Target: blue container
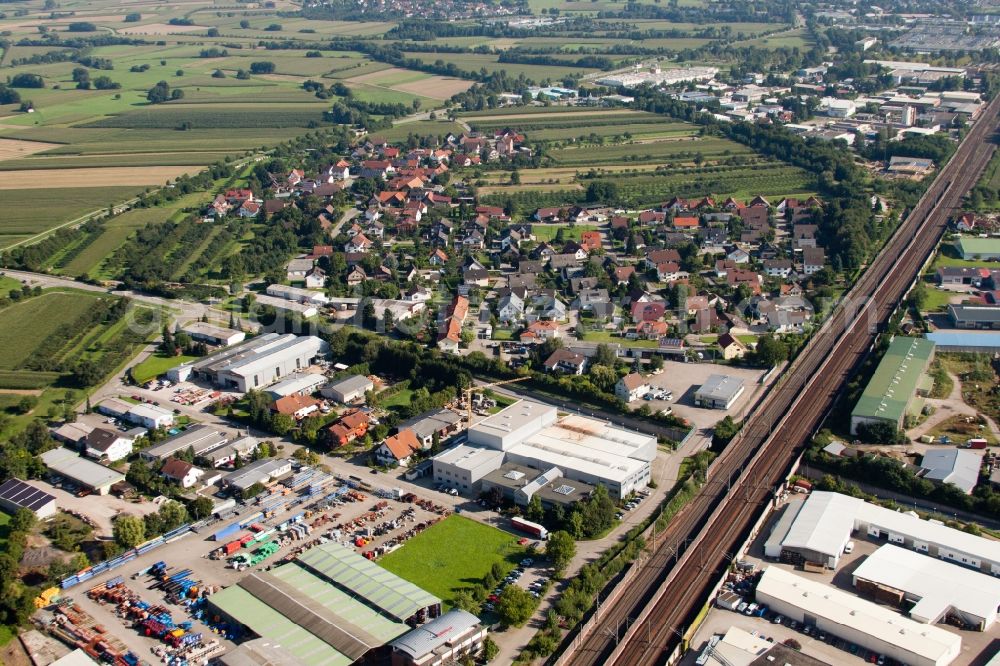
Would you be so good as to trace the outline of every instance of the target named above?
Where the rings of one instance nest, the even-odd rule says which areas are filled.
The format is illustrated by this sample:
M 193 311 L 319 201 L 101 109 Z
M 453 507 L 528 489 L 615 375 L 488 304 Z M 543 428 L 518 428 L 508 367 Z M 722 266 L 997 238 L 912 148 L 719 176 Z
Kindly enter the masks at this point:
M 241 522 L 236 522 L 222 528 L 213 535 L 213 540 L 218 541 L 222 541 L 236 533 L 241 529 Z

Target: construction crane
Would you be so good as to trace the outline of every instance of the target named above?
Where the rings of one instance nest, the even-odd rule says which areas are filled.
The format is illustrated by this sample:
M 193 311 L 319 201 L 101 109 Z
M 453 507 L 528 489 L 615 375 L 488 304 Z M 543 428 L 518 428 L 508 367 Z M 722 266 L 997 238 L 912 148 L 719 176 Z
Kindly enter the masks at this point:
M 476 386 L 471 386 L 463 390 L 463 397 L 466 403 L 467 408 L 468 422 L 468 427 L 471 427 L 472 423 L 473 410 L 472 397 L 473 393 L 478 393 L 494 387 L 524 381 L 531 378 L 529 375 L 512 379 L 504 380 Z

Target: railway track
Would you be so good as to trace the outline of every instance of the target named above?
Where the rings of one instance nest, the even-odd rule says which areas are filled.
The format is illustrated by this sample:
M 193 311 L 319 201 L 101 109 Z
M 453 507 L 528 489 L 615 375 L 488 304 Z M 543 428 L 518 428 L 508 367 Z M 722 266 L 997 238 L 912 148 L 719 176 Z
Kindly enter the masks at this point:
M 631 666 L 667 663 L 683 639 L 684 632 L 704 603 L 741 542 L 749 533 L 803 445 L 822 423 L 843 385 L 870 350 L 880 326 L 888 320 L 940 240 L 951 212 L 975 183 L 993 155 L 1000 97 L 993 100 L 945 167 L 862 276 L 764 400 L 723 454 L 711 466 L 703 491 L 673 520 L 639 570 L 624 586 L 628 586 L 612 605 L 602 607 L 599 623 L 585 637 L 565 649 L 558 663 Z

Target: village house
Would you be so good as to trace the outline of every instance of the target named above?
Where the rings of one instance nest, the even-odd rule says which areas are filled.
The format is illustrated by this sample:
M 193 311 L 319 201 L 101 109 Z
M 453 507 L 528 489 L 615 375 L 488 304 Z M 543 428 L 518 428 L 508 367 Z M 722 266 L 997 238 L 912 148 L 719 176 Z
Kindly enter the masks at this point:
M 626 402 L 631 402 L 638 399 L 650 391 L 650 386 L 646 379 L 639 373 L 631 373 L 621 378 L 615 386 L 615 396 Z
M 205 471 L 183 460 L 172 458 L 166 461 L 160 471 L 160 474 L 165 478 L 178 484 L 183 488 L 190 488 L 197 484 L 199 479 L 205 474 Z
M 403 429 L 397 434 L 389 437 L 381 443 L 375 451 L 375 455 L 380 464 L 387 465 L 397 465 L 403 467 L 408 466 L 412 459 L 413 455 L 422 450 L 421 445 L 413 431 L 409 429 Z

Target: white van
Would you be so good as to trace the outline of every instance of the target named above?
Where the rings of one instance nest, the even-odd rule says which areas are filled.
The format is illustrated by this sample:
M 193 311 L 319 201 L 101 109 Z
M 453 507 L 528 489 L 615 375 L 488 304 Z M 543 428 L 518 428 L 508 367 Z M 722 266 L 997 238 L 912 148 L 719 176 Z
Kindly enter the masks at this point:
M 844 553 L 846 554 L 850 554 L 854 551 L 855 543 L 852 541 L 848 541 L 844 548 Z

